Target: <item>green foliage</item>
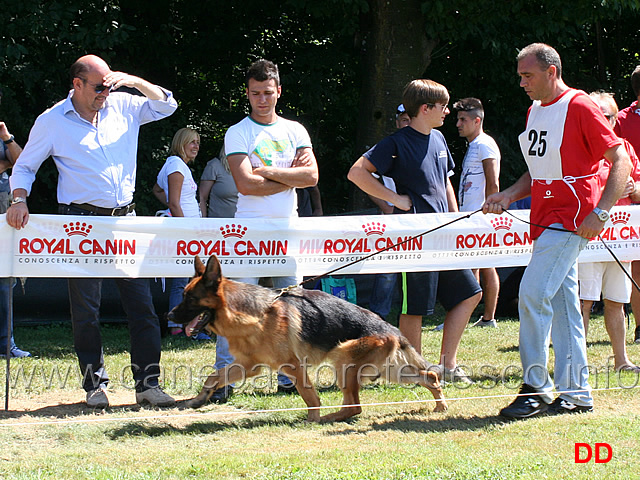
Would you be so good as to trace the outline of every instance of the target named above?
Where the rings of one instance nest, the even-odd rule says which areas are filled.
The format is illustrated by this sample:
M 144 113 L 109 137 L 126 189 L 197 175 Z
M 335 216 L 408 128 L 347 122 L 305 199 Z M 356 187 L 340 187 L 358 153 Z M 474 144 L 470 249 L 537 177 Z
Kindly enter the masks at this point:
M 132 3 L 115 0 L 59 0 L 49 1 L 23 0 L 6 3 L 0 11 L 0 85 L 5 93 L 0 115 L 23 145 L 34 120 L 42 112 L 64 97 L 69 87 L 67 68 L 82 54 L 95 53 L 106 59 L 114 69 L 133 73 L 172 90 L 181 106 L 171 118 L 142 128 L 139 146 L 139 163 L 136 199 L 141 214 L 151 214 L 160 207 L 150 191 L 174 132 L 187 124 L 200 130 L 203 147 L 194 167 L 197 180 L 207 160 L 217 155 L 227 128 L 248 113 L 244 94 L 244 71 L 250 62 L 264 56 L 279 64 L 284 92 L 278 105 L 283 116 L 299 120 L 310 132 L 320 167 L 320 185 L 327 214 L 344 213 L 350 189 L 345 172 L 361 153 L 355 147 L 357 123 L 369 121 L 358 114 L 364 76 L 385 73 L 364 71 L 362 57 L 368 43 L 374 0 L 330 0 L 323 2 L 308 0 L 223 2 L 219 0 L 140 0 Z M 502 185 L 509 185 L 524 169 L 516 139 L 523 126 L 529 101 L 518 86 L 514 59 L 518 49 L 533 41 L 546 41 L 558 49 L 563 59 L 567 84 L 587 90 L 602 88 L 616 92 L 621 107 L 631 100 L 628 77 L 638 59 L 640 4 L 632 0 L 558 2 L 550 0 L 532 3 L 525 0 L 496 0 L 490 4 L 460 0 L 432 0 L 422 2 L 427 39 L 438 41 L 425 75 L 448 86 L 453 100 L 465 96 L 481 97 L 487 108 L 486 129 L 496 138 L 503 152 Z M 30 203 L 34 212 L 55 212 L 56 171 L 51 162 L 46 162 L 39 173 Z M 465 148 L 450 116 L 443 128 L 459 165 Z

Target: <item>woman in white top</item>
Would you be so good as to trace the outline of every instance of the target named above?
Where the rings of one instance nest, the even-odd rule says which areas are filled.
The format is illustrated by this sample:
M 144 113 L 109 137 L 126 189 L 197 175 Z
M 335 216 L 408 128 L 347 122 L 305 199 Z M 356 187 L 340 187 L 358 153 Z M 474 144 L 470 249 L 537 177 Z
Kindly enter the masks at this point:
M 180 128 L 173 137 L 169 156 L 157 177 L 157 182 L 153 188 L 153 192 L 157 199 L 169 207 L 170 217 L 201 217 L 199 204 L 196 197 L 197 187 L 188 164 L 194 160 L 198 154 L 200 146 L 200 137 L 197 131 L 190 128 Z M 170 283 L 169 310 L 181 302 L 183 290 L 189 278 L 172 278 Z M 179 325 L 170 323 L 169 327 L 172 334 L 179 334 L 183 331 Z

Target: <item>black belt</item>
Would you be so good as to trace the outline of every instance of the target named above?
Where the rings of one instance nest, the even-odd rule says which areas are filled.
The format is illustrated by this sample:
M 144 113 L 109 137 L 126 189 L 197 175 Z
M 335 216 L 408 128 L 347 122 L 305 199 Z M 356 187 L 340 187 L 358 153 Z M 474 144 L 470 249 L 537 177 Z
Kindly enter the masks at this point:
M 106 216 L 124 216 L 134 211 L 135 207 L 135 203 L 132 203 L 126 206 L 113 208 L 108 208 L 100 207 L 85 203 L 81 204 L 71 203 L 70 206 L 83 210 L 88 211 L 97 215 Z

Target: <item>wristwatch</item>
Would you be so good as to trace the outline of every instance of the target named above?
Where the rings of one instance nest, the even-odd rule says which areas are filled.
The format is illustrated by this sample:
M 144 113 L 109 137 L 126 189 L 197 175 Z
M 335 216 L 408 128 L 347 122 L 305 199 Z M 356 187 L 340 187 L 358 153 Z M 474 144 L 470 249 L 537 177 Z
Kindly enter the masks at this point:
M 11 134 L 10 138 L 5 141 L 3 139 L 3 143 L 6 145 L 10 144 L 10 143 L 14 142 L 14 136 L 12 135 Z
M 12 201 L 11 200 L 11 205 L 14 205 L 20 203 L 25 203 L 26 205 L 27 199 L 24 197 L 23 197 L 17 196 L 19 197 L 14 197 Z
M 593 211 L 598 217 L 602 222 L 606 222 L 609 220 L 610 216 L 608 211 L 598 208 L 600 207 L 595 207 Z

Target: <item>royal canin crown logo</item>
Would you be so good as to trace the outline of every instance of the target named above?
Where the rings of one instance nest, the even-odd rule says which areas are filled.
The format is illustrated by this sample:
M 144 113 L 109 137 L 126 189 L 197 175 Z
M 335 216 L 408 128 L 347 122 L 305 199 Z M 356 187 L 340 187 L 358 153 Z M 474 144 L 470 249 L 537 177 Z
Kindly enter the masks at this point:
M 65 232 L 69 237 L 73 236 L 78 235 L 85 237 L 90 233 L 93 227 L 92 225 L 82 222 L 79 221 L 75 222 L 71 222 L 63 225 Z
M 243 238 L 247 231 L 247 227 L 243 227 L 242 225 L 238 224 L 239 225 L 234 224 L 228 225 L 228 224 L 223 227 L 220 227 L 220 230 L 224 238 L 235 237 L 239 238 Z
M 510 230 L 513 223 L 513 219 L 504 217 L 499 217 L 495 218 L 490 221 L 495 231 L 502 230 Z
M 372 222 L 361 225 L 364 231 L 367 236 L 374 235 L 383 235 L 386 229 L 386 224 L 378 222 Z
M 630 218 L 631 214 L 627 212 L 622 211 L 620 212 L 616 212 L 611 215 L 611 220 L 614 225 L 619 224 L 621 224 L 626 225 L 628 222 Z

